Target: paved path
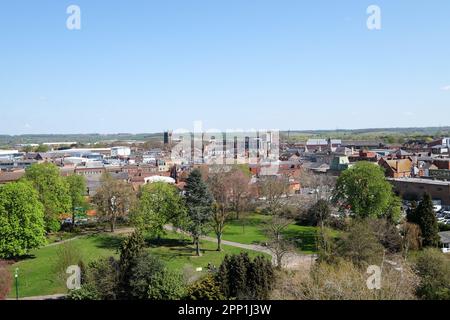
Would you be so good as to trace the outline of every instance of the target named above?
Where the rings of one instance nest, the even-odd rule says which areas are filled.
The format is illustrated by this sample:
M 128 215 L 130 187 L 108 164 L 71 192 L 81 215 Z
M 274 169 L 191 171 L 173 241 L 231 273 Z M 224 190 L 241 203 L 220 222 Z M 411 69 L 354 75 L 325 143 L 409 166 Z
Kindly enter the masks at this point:
M 82 234 L 68 239 L 51 243 L 43 247 L 49 247 L 58 245 L 66 243 L 81 238 L 85 236 L 102 233 L 105 233 L 102 231 L 94 231 L 96 232 Z M 116 229 L 113 233 L 114 234 L 129 234 L 133 232 L 135 228 L 127 227 L 125 228 Z M 111 234 L 110 232 L 107 233 Z
M 287 269 L 295 269 L 301 266 L 307 265 L 311 265 L 314 261 L 316 257 L 313 255 L 300 254 L 298 253 L 292 252 L 285 255 L 282 260 L 283 267 Z M 245 244 L 226 240 L 222 240 L 222 244 L 226 245 L 259 252 L 267 254 L 272 257 L 272 262 L 275 266 L 276 262 L 276 258 L 272 251 L 265 247 L 260 245 L 250 244 Z M 186 235 L 189 234 L 180 229 L 173 228 L 172 226 L 166 225 L 165 228 L 167 230 L 174 231 L 178 233 L 182 233 Z M 202 236 L 201 239 L 213 242 L 217 242 L 217 238 L 206 236 Z
M 301 266 L 311 265 L 315 259 L 315 255 L 309 255 L 292 252 L 287 254 L 283 258 L 282 263 L 284 268 L 289 269 L 295 269 Z M 222 240 L 222 244 L 243 249 L 256 251 L 270 255 L 272 258 L 272 263 L 276 265 L 276 258 L 274 254 L 266 247 L 260 245 L 250 244 L 245 244 L 226 240 Z M 114 230 L 114 234 L 129 234 L 133 232 L 135 228 L 128 227 Z M 46 246 L 54 246 L 72 241 L 80 238 L 89 234 L 78 236 L 58 242 L 52 243 Z M 186 235 L 190 235 L 183 230 L 174 228 L 167 224 L 164 228 L 167 230 L 185 234 Z M 215 242 L 218 240 L 214 237 L 204 236 L 200 238 L 207 241 Z
M 39 296 L 27 297 L 19 298 L 19 300 L 58 300 L 63 298 L 67 295 L 65 294 L 55 294 L 51 295 L 47 295 Z M 14 298 L 9 298 L 5 300 L 17 300 Z

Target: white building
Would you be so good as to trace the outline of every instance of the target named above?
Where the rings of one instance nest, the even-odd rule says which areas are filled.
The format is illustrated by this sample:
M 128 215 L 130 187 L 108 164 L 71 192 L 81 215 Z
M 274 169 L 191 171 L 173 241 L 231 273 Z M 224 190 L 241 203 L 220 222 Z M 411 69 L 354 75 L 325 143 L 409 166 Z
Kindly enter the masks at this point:
M 3 159 L 11 160 L 20 152 L 17 150 L 0 150 L 0 158 Z
M 144 178 L 145 184 L 147 184 L 157 182 L 162 182 L 171 184 L 175 184 L 175 180 L 173 178 L 164 176 L 152 176 Z
M 111 150 L 111 156 L 114 157 L 126 157 L 131 155 L 131 149 L 128 147 L 118 146 L 120 147 L 112 147 Z

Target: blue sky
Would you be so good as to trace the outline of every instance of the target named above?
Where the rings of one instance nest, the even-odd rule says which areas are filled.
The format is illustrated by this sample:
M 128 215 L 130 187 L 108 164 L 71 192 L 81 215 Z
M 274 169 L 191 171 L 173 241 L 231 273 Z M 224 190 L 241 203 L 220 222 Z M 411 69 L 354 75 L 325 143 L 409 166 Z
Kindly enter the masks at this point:
M 162 0 L 158 1 L 50 0 L 14 0 L 0 3 L 0 134 L 45 133 L 75 133 L 154 132 L 166 129 L 192 128 L 194 120 L 202 120 L 204 128 L 230 129 L 235 128 L 321 129 L 383 127 L 434 126 L 450 125 L 450 0 L 423 1 L 305 0 Z M 366 28 L 367 6 L 375 4 L 381 8 L 382 30 L 372 32 Z M 66 9 L 71 3 L 81 7 L 81 30 L 71 31 L 66 28 Z

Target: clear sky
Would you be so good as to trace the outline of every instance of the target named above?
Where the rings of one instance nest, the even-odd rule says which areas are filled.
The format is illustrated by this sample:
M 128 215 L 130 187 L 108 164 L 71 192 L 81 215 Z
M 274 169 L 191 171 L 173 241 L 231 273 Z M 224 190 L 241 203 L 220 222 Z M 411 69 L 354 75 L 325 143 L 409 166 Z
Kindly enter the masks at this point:
M 383 127 L 437 126 L 450 125 L 450 0 L 421 1 L 405 0 L 269 0 L 107 0 L 15 0 L 0 2 L 0 134 L 45 133 L 79 133 L 154 132 L 166 129 L 192 128 L 195 120 L 202 120 L 204 128 L 230 129 L 235 128 L 321 129 Z M 375 4 L 381 8 L 381 30 L 370 31 L 366 26 L 367 6 Z M 81 7 L 81 30 L 66 29 L 67 8 L 71 3 Z

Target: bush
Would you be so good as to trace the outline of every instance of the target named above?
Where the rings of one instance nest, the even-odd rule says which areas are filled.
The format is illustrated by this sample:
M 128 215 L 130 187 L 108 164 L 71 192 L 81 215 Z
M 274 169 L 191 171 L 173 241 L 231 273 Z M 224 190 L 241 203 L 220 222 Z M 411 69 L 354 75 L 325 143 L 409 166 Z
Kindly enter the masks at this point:
M 304 223 L 307 225 L 314 226 L 320 225 L 320 224 L 328 219 L 330 215 L 331 211 L 330 207 L 327 201 L 320 199 L 308 209 L 307 214 L 306 214 Z
M 367 220 L 361 220 L 359 219 L 352 222 L 348 229 L 348 233 L 337 242 L 337 255 L 350 261 L 356 265 L 361 266 L 381 263 L 384 249 L 368 223 Z
M 269 295 L 275 280 L 275 272 L 271 262 L 263 257 L 257 257 L 252 261 L 246 252 L 239 255 L 225 256 L 224 260 L 219 268 L 216 278 L 217 284 L 218 282 L 225 297 L 230 298 L 262 300 L 267 299 Z
M 417 293 L 420 298 L 428 300 L 450 300 L 450 260 L 445 257 L 445 255 L 438 250 L 429 248 L 421 252 L 417 260 L 416 267 L 417 273 L 420 278 L 420 284 L 417 290 Z
M 285 272 L 281 274 L 271 297 L 275 299 L 294 300 L 406 300 L 415 299 L 415 291 L 417 283 L 417 277 L 406 264 L 402 266 L 402 272 L 398 271 L 386 264 L 383 269 L 382 281 L 380 290 L 372 290 L 368 289 L 367 284 L 368 275 L 365 268 L 361 268 L 348 261 L 341 260 L 339 262 L 331 264 L 323 262 L 315 264 L 309 271 L 306 269 L 297 271 Z
M 113 300 L 117 299 L 118 275 L 119 275 L 118 262 L 112 257 L 91 262 L 88 266 L 84 275 L 82 275 L 83 281 L 82 288 L 73 292 L 73 297 L 83 297 L 86 299 Z M 84 291 L 77 292 L 77 291 L 82 290 Z
M 96 289 L 89 285 L 85 285 L 80 288 L 81 289 L 74 290 L 70 290 L 68 295 L 67 298 L 69 300 L 100 300 L 100 297 L 96 291 Z
M 70 242 L 66 242 L 58 246 L 56 259 L 55 266 L 55 271 L 57 275 L 60 279 L 67 279 L 66 271 L 69 266 L 74 265 L 79 265 L 79 262 L 82 261 L 82 257 L 78 249 Z
M 159 258 L 155 257 L 148 253 L 142 253 L 136 260 L 133 268 L 132 269 L 129 283 L 130 291 L 127 296 L 132 299 L 170 300 L 180 299 L 184 294 L 184 285 L 182 275 L 167 270 L 166 266 Z
M 221 291 L 220 287 L 215 278 L 211 275 L 207 275 L 207 276 L 200 280 L 195 282 L 189 286 L 187 290 L 187 294 L 185 298 L 189 300 L 203 300 L 201 301 L 210 300 L 225 300 L 225 297 Z
M 369 219 L 368 222 L 369 226 L 380 243 L 381 243 L 388 253 L 396 253 L 402 251 L 402 238 L 398 230 L 395 225 L 388 220 L 383 218 L 381 219 Z

